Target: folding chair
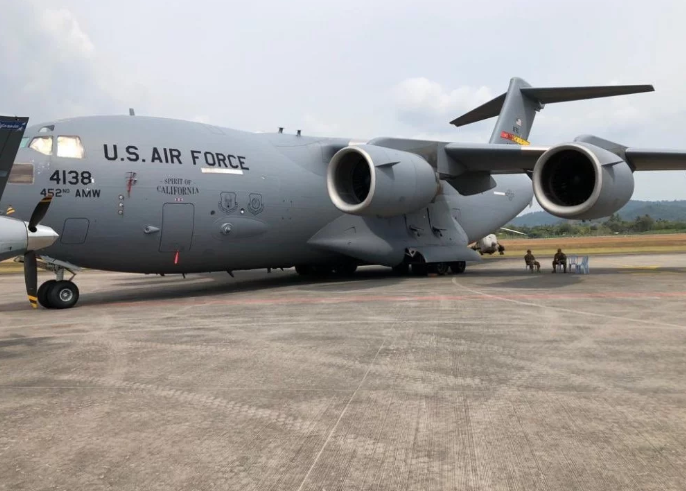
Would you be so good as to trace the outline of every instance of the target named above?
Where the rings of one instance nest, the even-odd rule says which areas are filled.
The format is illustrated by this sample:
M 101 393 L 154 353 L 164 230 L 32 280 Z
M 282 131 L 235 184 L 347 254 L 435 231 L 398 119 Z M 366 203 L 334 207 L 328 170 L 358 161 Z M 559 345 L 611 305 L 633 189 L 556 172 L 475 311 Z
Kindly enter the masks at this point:
M 577 272 L 581 272 L 584 274 L 589 274 L 589 256 L 583 256 L 582 260 L 581 261 L 577 266 Z

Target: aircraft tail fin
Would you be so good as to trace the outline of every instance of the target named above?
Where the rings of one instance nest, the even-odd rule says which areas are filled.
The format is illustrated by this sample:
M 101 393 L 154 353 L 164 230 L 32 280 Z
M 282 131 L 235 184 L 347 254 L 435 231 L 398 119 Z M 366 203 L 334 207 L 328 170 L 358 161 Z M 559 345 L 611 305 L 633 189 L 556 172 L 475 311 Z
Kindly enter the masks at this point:
M 544 108 L 546 104 L 615 96 L 655 91 L 652 85 L 599 86 L 579 87 L 559 87 L 541 88 L 531 87 L 523 78 L 511 78 L 508 91 L 450 122 L 457 127 L 494 117 L 499 116 L 490 139 L 490 143 L 504 143 L 528 145 L 528 138 L 536 113 Z

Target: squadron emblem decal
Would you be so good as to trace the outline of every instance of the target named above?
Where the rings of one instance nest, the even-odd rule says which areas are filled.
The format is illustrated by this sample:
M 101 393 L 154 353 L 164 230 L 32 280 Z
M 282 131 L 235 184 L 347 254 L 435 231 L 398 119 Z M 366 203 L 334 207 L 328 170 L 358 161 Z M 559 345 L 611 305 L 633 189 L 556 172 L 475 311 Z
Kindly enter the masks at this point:
M 253 215 L 257 215 L 262 212 L 264 207 L 261 194 L 251 193 L 249 196 L 249 200 L 248 209 Z
M 228 214 L 232 213 L 237 207 L 237 202 L 236 193 L 232 192 L 221 192 L 220 197 L 219 206 L 221 210 Z

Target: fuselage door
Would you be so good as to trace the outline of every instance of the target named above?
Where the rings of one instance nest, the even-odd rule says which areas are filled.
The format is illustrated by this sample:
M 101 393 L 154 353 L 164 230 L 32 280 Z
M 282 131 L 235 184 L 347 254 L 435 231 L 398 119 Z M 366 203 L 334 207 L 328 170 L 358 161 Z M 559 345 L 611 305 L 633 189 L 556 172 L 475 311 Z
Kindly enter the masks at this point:
M 163 207 L 162 231 L 159 252 L 182 252 L 187 251 L 191 248 L 192 238 L 194 227 L 194 205 L 189 203 L 166 203 Z

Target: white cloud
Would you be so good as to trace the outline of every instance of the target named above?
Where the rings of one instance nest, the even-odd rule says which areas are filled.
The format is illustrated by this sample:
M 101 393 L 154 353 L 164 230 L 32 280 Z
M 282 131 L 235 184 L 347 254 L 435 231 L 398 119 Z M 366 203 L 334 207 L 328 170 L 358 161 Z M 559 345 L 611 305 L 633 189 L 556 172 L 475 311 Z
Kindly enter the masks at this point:
M 434 129 L 439 125 L 443 126 L 447 123 L 446 118 L 451 119 L 484 103 L 493 98 L 492 91 L 486 86 L 477 87 L 463 86 L 450 90 L 445 90 L 441 84 L 423 77 L 405 79 L 391 89 L 392 100 L 397 110 L 400 119 L 411 126 L 426 128 L 427 125 Z
M 115 63 L 102 57 L 93 41 L 71 10 L 36 0 L 24 0 L 3 5 L 3 14 L 0 18 L 0 30 L 3 34 L 3 43 L 0 47 L 0 105 L 13 113 L 29 116 L 31 124 L 53 119 L 93 114 L 126 113 L 129 108 L 151 100 L 148 89 L 124 75 Z
M 325 122 L 316 116 L 311 114 L 307 114 L 303 117 L 304 121 L 303 133 L 319 136 L 336 136 L 340 129 L 338 124 Z
M 89 37 L 81 28 L 76 18 L 69 10 L 62 8 L 55 10 L 48 8 L 39 12 L 40 27 L 50 35 L 54 39 L 60 39 L 60 44 L 57 53 L 64 53 L 67 58 L 76 55 L 80 55 L 87 59 L 95 53 L 95 47 Z

